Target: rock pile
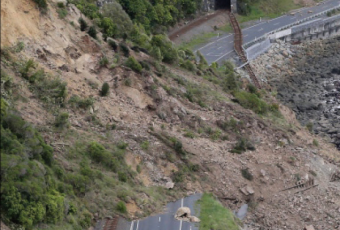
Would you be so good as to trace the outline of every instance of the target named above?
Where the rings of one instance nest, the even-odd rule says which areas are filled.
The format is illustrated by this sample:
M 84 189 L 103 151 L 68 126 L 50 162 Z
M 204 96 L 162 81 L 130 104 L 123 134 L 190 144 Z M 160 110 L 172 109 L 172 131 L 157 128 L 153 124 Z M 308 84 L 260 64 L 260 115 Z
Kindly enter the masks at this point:
M 180 220 L 186 221 L 189 222 L 200 222 L 200 219 L 195 216 L 191 216 L 191 212 L 190 208 L 186 207 L 182 207 L 178 209 L 175 215 L 175 219 Z

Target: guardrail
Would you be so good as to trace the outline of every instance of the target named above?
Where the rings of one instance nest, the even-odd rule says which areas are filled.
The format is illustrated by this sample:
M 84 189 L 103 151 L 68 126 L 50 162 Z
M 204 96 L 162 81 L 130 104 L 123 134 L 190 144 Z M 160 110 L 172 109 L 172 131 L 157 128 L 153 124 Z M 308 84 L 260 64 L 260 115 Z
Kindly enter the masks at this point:
M 334 10 L 340 9 L 340 4 L 337 6 L 324 11 L 318 13 L 311 16 L 295 22 L 281 27 L 277 29 L 267 33 L 262 36 L 251 41 L 243 45 L 244 50 L 255 44 L 264 40 L 270 35 L 283 30 L 290 28 L 294 26 L 310 20 L 319 16 L 324 15 Z

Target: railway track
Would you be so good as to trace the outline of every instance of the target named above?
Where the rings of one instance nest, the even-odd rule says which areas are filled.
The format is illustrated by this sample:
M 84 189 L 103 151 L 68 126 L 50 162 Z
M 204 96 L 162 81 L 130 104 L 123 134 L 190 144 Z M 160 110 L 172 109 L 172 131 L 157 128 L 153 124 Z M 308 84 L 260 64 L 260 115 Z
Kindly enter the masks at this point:
M 106 219 L 105 222 L 106 220 L 103 230 L 116 230 L 116 229 L 118 222 L 118 218 L 116 217 L 112 219 Z
M 234 14 L 231 12 L 229 11 L 227 12 L 230 20 L 230 22 L 234 32 L 234 48 L 236 52 L 242 61 L 245 65 L 244 67 L 248 73 L 253 83 L 257 88 L 261 89 L 261 86 L 258 80 L 249 63 L 245 54 L 242 46 L 243 42 L 242 30 L 241 29 Z

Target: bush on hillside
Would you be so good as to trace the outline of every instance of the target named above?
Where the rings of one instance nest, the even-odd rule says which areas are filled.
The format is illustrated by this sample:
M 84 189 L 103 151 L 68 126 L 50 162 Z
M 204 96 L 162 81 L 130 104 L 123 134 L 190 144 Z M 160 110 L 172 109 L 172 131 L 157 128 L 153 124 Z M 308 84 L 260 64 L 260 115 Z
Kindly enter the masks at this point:
M 178 61 L 178 54 L 176 49 L 173 45 L 171 41 L 164 35 L 154 35 L 151 40 L 151 44 L 153 47 L 155 46 L 159 48 L 161 52 L 161 56 L 163 56 L 162 62 L 163 61 L 167 63 L 172 64 Z
M 258 97 L 257 95 L 247 92 L 243 91 L 239 91 L 234 93 L 234 96 L 236 100 L 242 107 L 253 110 L 255 113 L 260 114 L 265 114 L 269 111 L 269 107 L 266 102 L 265 102 L 259 98 Z
M 68 100 L 68 104 L 69 104 L 74 108 L 79 108 L 86 109 L 94 105 L 94 99 L 92 97 L 86 98 L 80 98 L 79 96 L 75 95 L 74 95 Z
M 142 67 L 140 63 L 132 56 L 128 58 L 125 64 L 126 64 L 126 66 L 139 73 L 142 71 Z
M 115 51 L 117 50 L 118 46 L 117 44 L 113 39 L 109 38 L 108 37 L 107 41 L 111 48 Z
M 87 23 L 83 18 L 79 18 L 79 21 L 78 19 L 80 26 L 80 30 L 82 31 L 86 31 L 87 27 L 88 29 L 88 24 Z
M 68 117 L 69 119 L 69 114 L 67 113 L 62 113 L 58 114 L 58 115 L 55 120 L 55 126 L 58 128 L 62 128 L 67 127 L 69 126 Z
M 127 209 L 125 203 L 123 201 L 119 201 L 117 204 L 116 208 L 117 210 L 118 211 L 122 213 L 126 213 L 127 211 Z
M 34 0 L 34 1 L 39 7 L 39 8 L 45 12 L 47 8 L 47 4 L 46 0 Z
M 119 45 L 120 49 L 123 53 L 125 57 L 129 57 L 130 51 L 128 47 L 124 43 L 120 43 Z
M 128 33 L 129 35 L 133 28 L 133 24 L 130 18 L 119 3 L 118 1 L 114 1 L 109 4 L 107 4 L 102 8 L 103 12 L 102 12 L 104 17 L 107 17 L 111 19 L 116 26 L 117 27 L 116 34 L 118 37 L 122 37 L 124 33 Z
M 97 39 L 97 31 L 95 27 L 93 26 L 91 26 L 88 31 L 88 33 L 92 38 Z
M 109 92 L 109 84 L 106 82 L 102 85 L 101 96 L 107 96 Z

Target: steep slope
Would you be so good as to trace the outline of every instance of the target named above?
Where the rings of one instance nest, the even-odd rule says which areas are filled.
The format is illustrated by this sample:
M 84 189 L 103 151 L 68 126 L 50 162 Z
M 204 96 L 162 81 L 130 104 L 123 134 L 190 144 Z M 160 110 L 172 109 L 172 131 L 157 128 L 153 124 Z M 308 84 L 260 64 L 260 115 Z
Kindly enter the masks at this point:
M 114 40 L 120 47 L 115 51 L 101 37 L 99 32 L 97 41 L 79 29 L 80 11 L 72 4 L 67 6 L 67 17 L 59 19 L 57 4 L 50 2 L 47 15 L 40 14 L 30 0 L 1 1 L 5 14 L 0 15 L 8 24 L 2 25 L 1 58 L 2 75 L 6 73 L 7 80 L 2 82 L 2 98 L 9 104 L 2 123 L 11 138 L 14 133 L 25 150 L 21 153 L 26 163 L 40 169 L 35 174 L 45 180 L 43 186 L 49 194 L 63 200 L 58 217 L 52 220 L 36 215 L 37 219 L 31 224 L 26 220 L 10 218 L 2 206 L 2 214 L 7 222 L 30 225 L 36 228 L 85 229 L 101 218 L 117 214 L 132 218 L 137 218 L 161 211 L 165 202 L 195 192 L 212 192 L 228 207 L 234 210 L 248 202 L 251 211 L 243 223 L 254 229 L 266 228 L 271 229 L 301 229 L 307 224 L 313 224 L 316 229 L 331 229 L 337 226 L 339 219 L 339 185 L 329 181 L 330 174 L 339 170 L 338 152 L 334 147 L 318 137 L 312 135 L 298 123 L 293 112 L 280 104 L 268 92 L 259 92 L 250 87 L 252 94 L 242 90 L 232 93 L 224 83 L 230 74 L 225 76 L 225 71 L 203 69 L 203 60 L 199 70 L 190 72 L 177 66 L 158 62 L 147 54 L 129 49 L 130 60 L 125 56 L 123 45 L 133 47 L 132 41 Z M 17 113 L 41 134 L 39 145 L 47 144 L 53 147 L 53 160 L 50 166 L 45 159 L 31 158 L 28 142 L 30 136 L 19 137 L 19 131 L 25 131 L 28 125 L 13 127 L 9 125 Z M 18 185 L 17 178 L 8 177 L 23 199 L 33 199 L 25 188 L 34 179 L 23 171 L 18 174 L 24 184 Z M 306 181 L 314 179 L 315 188 L 295 194 L 299 189 L 280 192 L 284 188 Z M 101 96 L 101 85 L 106 82 L 111 87 L 107 96 Z M 136 68 L 136 64 L 131 56 L 142 64 L 143 70 Z M 6 187 L 1 191 L 2 197 L 12 191 Z M 168 182 L 175 182 L 173 190 L 166 189 Z M 14 152 L 5 152 L 2 156 L 13 158 Z M 52 186 L 48 177 L 61 186 Z M 314 139 L 319 142 L 319 146 L 312 145 Z M 248 82 L 240 82 L 246 88 Z M 330 160 L 324 156 L 334 156 Z M 29 59 L 35 60 L 30 65 Z M 90 26 L 91 21 L 85 19 Z

